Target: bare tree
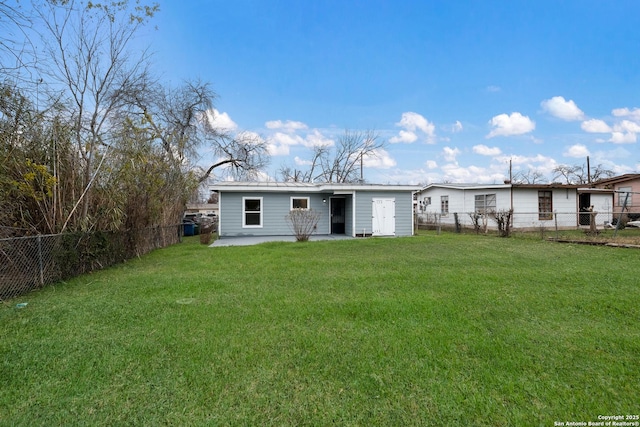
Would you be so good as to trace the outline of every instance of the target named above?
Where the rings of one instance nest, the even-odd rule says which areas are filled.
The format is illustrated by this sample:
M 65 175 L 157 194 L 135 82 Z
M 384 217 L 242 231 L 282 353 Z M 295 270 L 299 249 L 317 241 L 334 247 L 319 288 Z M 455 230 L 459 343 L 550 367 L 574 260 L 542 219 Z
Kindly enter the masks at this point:
M 23 12 L 19 3 L 17 3 L 13 6 L 5 2 L 0 2 L 0 44 L 0 72 L 6 75 L 10 73 L 16 76 L 15 72 L 30 65 L 25 63 L 27 57 L 32 59 L 33 49 L 28 31 L 31 26 L 30 18 Z
M 343 135 L 339 137 L 335 147 L 331 147 L 327 145 L 318 145 L 313 148 L 313 154 L 307 171 L 299 171 L 283 165 L 279 172 L 281 177 L 284 181 L 310 182 L 315 181 L 339 183 L 360 182 L 364 181 L 363 171 L 365 160 L 377 157 L 379 152 L 385 145 L 374 131 L 354 131 L 346 130 Z
M 109 122 L 126 97 L 147 75 L 148 58 L 146 52 L 134 57 L 129 51 L 129 47 L 139 29 L 148 22 L 158 10 L 158 5 L 144 6 L 137 2 L 133 5 L 126 1 L 95 4 L 90 2 L 86 5 L 76 0 L 61 1 L 46 0 L 36 5 L 36 12 L 45 29 L 43 39 L 48 62 L 47 74 L 51 80 L 50 90 L 68 107 L 74 123 L 74 138 L 83 163 L 81 177 L 84 189 L 78 198 L 76 206 L 69 215 L 68 222 L 80 206 L 80 222 L 87 222 L 90 212 L 92 187 L 109 147 L 108 136 Z
M 529 169 L 529 170 L 516 173 L 512 178 L 513 183 L 520 184 L 536 184 L 545 183 L 546 179 L 540 171 Z
M 560 179 L 566 184 L 575 184 L 583 182 L 583 171 L 581 166 L 573 165 L 558 165 L 552 170 L 553 174 L 553 181 L 556 182 Z
M 602 164 L 598 164 L 591 172 L 591 181 L 594 182 L 599 180 L 613 177 L 615 174 L 612 170 L 605 168 Z
M 584 184 L 608 177 L 614 176 L 614 172 L 605 168 L 601 163 L 591 171 L 591 175 L 589 178 L 589 172 L 584 164 L 582 165 L 560 165 L 553 169 L 553 180 L 561 179 L 565 184 Z
M 267 166 L 269 159 L 266 142 L 256 134 L 249 132 L 233 132 L 229 130 L 216 127 L 213 106 L 216 96 L 209 84 L 197 80 L 186 82 L 178 88 L 172 89 L 153 83 L 148 83 L 147 90 L 132 92 L 126 114 L 138 115 L 142 126 L 147 128 L 151 138 L 156 139 L 170 160 L 183 168 L 185 172 L 189 171 L 194 172 L 199 183 L 205 182 L 211 175 L 215 169 L 224 168 L 236 178 L 254 178 Z M 213 163 L 205 167 L 195 167 L 201 150 L 208 151 L 218 158 Z

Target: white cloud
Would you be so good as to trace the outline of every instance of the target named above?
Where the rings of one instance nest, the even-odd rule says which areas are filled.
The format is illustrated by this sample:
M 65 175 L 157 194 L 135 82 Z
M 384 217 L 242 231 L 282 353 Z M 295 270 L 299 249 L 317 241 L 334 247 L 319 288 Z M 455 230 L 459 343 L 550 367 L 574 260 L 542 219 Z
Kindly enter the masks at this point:
M 637 134 L 640 133 L 640 125 L 632 121 L 628 120 L 623 120 L 613 126 L 612 137 L 607 141 L 617 144 L 637 143 Z
M 275 120 L 273 121 L 266 121 L 265 126 L 269 129 L 280 129 L 286 132 L 294 132 L 298 130 L 303 130 L 308 128 L 308 126 L 301 122 L 288 120 L 284 122 L 280 120 Z
M 428 160 L 425 164 L 426 165 L 428 169 L 434 169 L 438 168 L 438 163 L 432 160 Z
M 457 133 L 462 131 L 463 130 L 463 126 L 461 122 L 460 121 L 456 121 L 452 126 L 451 128 L 451 132 L 453 133 Z
M 607 141 L 617 144 L 624 144 L 633 143 L 637 142 L 637 137 L 635 133 L 614 131 L 611 138 Z
M 541 154 L 538 154 L 534 156 L 508 155 L 501 156 L 494 158 L 495 163 L 503 167 L 508 167 L 510 161 L 514 170 L 525 170 L 529 169 L 538 171 L 544 175 L 550 175 L 558 163 L 553 158 L 545 156 Z
M 381 179 L 377 180 L 382 183 L 391 183 L 395 184 L 399 183 L 413 185 L 423 185 L 427 183 L 438 182 L 442 182 L 441 174 L 421 169 L 414 169 L 412 170 L 395 168 L 382 174 Z
M 404 130 L 401 130 L 398 135 L 390 139 L 390 143 L 411 143 L 416 141 L 419 137 L 417 131 L 419 131 L 425 135 L 425 142 L 430 143 L 435 143 L 435 125 L 419 114 L 414 112 L 406 112 L 402 114 L 400 122 L 396 123 L 396 126 L 404 128 Z
M 398 126 L 404 127 L 409 130 L 414 131 L 418 129 L 422 131 L 427 134 L 432 134 L 436 127 L 420 114 L 412 112 L 406 112 L 402 114 L 401 121 L 395 124 Z
M 401 130 L 397 136 L 390 138 L 389 142 L 393 144 L 396 143 L 411 143 L 415 142 L 418 138 L 418 137 L 415 133 L 411 131 Z
M 335 145 L 335 141 L 327 137 L 320 132 L 316 129 L 314 129 L 313 132 L 307 135 L 303 143 L 306 146 L 310 148 L 316 146 L 325 146 L 329 147 Z
M 226 131 L 230 131 L 237 130 L 238 126 L 230 117 L 226 112 L 221 113 L 215 109 L 210 109 L 206 111 L 206 117 L 208 122 L 212 127 Z
M 631 120 L 624 119 L 613 125 L 613 128 L 602 120 L 596 119 L 587 120 L 582 123 L 581 127 L 584 131 L 592 133 L 611 133 L 611 138 L 605 141 L 600 139 L 599 142 L 611 142 L 615 144 L 628 144 L 637 142 L 637 134 L 640 133 L 640 124 L 635 120 L 640 120 L 640 109 L 637 108 L 631 111 L 627 108 L 621 108 L 612 110 L 612 114 L 617 117 L 626 117 Z
M 301 136 L 297 135 L 293 135 L 287 134 L 280 132 L 276 132 L 270 139 L 279 145 L 293 146 L 298 145 L 304 145 L 304 140 Z
M 295 164 L 299 166 L 310 166 L 314 163 L 313 162 L 309 160 L 303 159 L 297 156 L 295 156 L 294 159 Z
M 486 88 L 487 92 L 494 93 L 500 92 L 501 90 L 501 88 L 499 86 L 491 85 Z
M 305 140 L 301 136 L 293 134 L 289 134 L 280 132 L 277 132 L 269 137 L 268 148 L 269 152 L 272 156 L 283 155 L 285 156 L 290 154 L 290 147 L 298 145 L 305 145 Z
M 582 122 L 581 127 L 584 131 L 591 133 L 609 133 L 613 131 L 603 120 L 597 119 L 590 119 Z
M 504 136 L 519 135 L 529 133 L 535 129 L 535 123 L 529 117 L 525 116 L 518 112 L 515 112 L 510 115 L 505 114 L 501 114 L 492 118 L 489 123 L 493 128 L 491 132 L 485 138 L 491 138 L 497 136 Z
M 620 108 L 612 110 L 612 114 L 617 117 L 627 117 L 631 119 L 631 120 L 638 121 L 640 122 L 640 108 L 634 108 L 633 110 L 629 110 L 629 109 L 625 107 L 626 108 Z
M 640 125 L 632 121 L 627 120 L 623 120 L 615 125 L 614 126 L 614 131 L 620 132 L 639 133 L 640 133 Z
M 444 174 L 444 180 L 456 183 L 488 183 L 503 182 L 506 176 L 505 173 L 491 168 L 486 168 L 472 165 L 467 167 L 462 167 L 455 163 L 451 163 L 441 167 Z
M 510 155 L 506 155 L 498 157 L 495 160 L 499 162 L 503 162 L 508 164 L 511 160 L 512 165 L 523 165 L 530 166 L 536 164 L 541 164 L 552 163 L 556 162 L 551 158 L 539 154 L 535 156 Z
M 578 158 L 585 158 L 585 157 L 590 155 L 590 153 L 586 146 L 585 146 L 581 144 L 575 144 L 567 149 L 563 154 L 565 157 Z
M 365 167 L 370 167 L 382 169 L 388 169 L 396 166 L 397 163 L 385 149 L 379 149 L 374 151 L 372 155 L 363 156 L 363 163 Z
M 541 104 L 543 110 L 556 117 L 566 121 L 576 121 L 585 119 L 583 111 L 579 109 L 573 100 L 566 100 L 561 96 L 555 96 L 550 99 L 542 101 Z
M 290 149 L 288 145 L 280 145 L 269 142 L 267 143 L 267 147 L 268 153 L 272 156 L 286 156 L 290 154 Z
M 500 148 L 496 147 L 489 147 L 485 145 L 481 144 L 480 144 L 473 147 L 473 151 L 477 154 L 483 155 L 486 156 L 497 156 L 501 154 L 501 152 Z
M 444 147 L 443 150 L 443 154 L 446 161 L 451 162 L 455 162 L 457 155 L 459 155 L 461 151 L 457 148 Z

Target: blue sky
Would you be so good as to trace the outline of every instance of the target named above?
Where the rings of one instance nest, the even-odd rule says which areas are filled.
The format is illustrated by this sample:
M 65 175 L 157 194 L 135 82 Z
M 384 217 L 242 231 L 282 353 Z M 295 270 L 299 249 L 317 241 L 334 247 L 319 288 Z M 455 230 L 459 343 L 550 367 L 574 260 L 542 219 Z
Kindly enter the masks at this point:
M 378 156 L 365 162 L 365 180 L 375 183 L 500 182 L 507 177 L 510 159 L 514 172 L 535 170 L 551 178 L 551 170 L 559 164 L 582 165 L 590 155 L 591 165 L 601 164 L 619 174 L 640 171 L 640 156 L 637 139 L 640 130 L 640 1 L 545 1 L 305 1 L 231 1 L 204 0 L 183 2 L 163 1 L 151 40 L 157 68 L 165 81 L 179 84 L 183 79 L 198 78 L 210 82 L 219 96 L 215 108 L 220 125 L 236 131 L 255 132 L 268 142 L 272 156 L 269 175 L 275 179 L 277 170 L 285 164 L 304 170 L 313 143 L 333 144 L 344 130 L 375 130 L 388 145 Z

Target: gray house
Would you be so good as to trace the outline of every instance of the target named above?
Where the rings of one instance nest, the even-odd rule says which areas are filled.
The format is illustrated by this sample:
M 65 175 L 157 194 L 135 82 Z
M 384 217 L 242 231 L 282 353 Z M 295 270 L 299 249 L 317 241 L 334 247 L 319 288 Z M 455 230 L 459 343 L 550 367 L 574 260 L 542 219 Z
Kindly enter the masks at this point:
M 321 215 L 315 235 L 341 234 L 354 237 L 367 236 L 409 236 L 413 234 L 413 194 L 418 188 L 412 186 L 326 183 L 322 184 L 305 183 L 249 182 L 221 182 L 210 186 L 210 190 L 219 193 L 219 237 L 258 236 L 289 236 L 293 234 L 286 217 L 292 209 L 312 209 Z

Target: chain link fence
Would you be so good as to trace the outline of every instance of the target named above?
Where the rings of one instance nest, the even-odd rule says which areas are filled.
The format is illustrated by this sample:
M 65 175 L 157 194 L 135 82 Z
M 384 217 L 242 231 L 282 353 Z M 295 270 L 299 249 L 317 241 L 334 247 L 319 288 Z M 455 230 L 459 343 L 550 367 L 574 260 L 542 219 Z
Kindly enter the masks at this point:
M 155 249 L 169 246 L 181 241 L 183 231 L 182 224 L 173 226 L 155 227 L 123 232 L 66 233 L 62 234 L 0 239 L 0 300 L 18 296 L 34 289 L 92 271 L 101 269 L 147 253 Z
M 627 213 L 623 214 L 611 212 L 596 212 L 584 211 L 580 212 L 514 212 L 509 219 L 509 235 L 518 234 L 525 234 L 529 236 L 540 236 L 540 238 L 589 240 L 600 239 L 623 241 L 634 244 L 640 244 L 640 223 L 631 220 L 636 216 Z M 454 213 L 443 214 L 432 212 L 416 213 L 416 222 L 417 228 L 422 230 L 451 231 L 462 233 L 468 233 L 505 235 L 499 224 L 495 214 L 480 214 L 476 212 Z

